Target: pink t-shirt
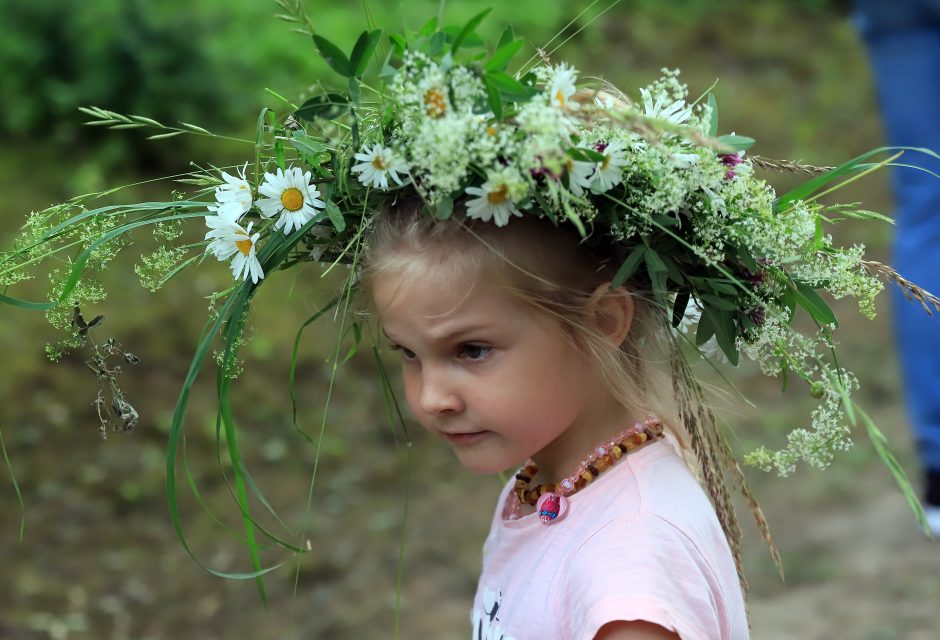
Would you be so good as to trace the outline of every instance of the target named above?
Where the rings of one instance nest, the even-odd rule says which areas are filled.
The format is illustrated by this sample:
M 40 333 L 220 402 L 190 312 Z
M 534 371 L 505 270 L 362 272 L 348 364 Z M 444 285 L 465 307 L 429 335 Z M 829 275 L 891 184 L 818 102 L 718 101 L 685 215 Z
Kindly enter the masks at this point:
M 483 568 L 472 611 L 473 640 L 591 640 L 605 623 L 620 620 L 646 620 L 678 633 L 683 640 L 742 640 L 749 636 L 743 597 L 730 548 L 707 496 L 667 439 L 630 453 L 583 490 L 569 497 L 569 510 L 565 518 L 546 527 L 533 512 L 511 521 L 502 519 L 503 504 L 515 478 L 504 487 L 483 550 Z

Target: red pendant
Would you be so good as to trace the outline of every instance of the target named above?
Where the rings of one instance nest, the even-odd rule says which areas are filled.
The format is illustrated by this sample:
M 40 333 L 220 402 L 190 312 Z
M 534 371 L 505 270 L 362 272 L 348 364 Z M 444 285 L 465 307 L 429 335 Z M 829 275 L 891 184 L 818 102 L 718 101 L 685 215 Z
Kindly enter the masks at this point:
M 542 495 L 538 500 L 536 504 L 536 512 L 541 522 L 547 525 L 552 524 L 563 518 L 567 512 L 568 508 L 568 501 L 566 497 L 557 495 L 551 491 Z

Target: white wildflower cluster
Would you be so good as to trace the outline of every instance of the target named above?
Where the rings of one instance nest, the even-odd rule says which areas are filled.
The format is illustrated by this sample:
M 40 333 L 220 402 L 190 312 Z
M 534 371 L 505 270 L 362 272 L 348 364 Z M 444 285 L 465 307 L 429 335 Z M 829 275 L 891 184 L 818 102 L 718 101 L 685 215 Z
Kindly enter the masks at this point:
M 747 197 L 744 202 L 754 203 L 756 215 L 744 216 L 736 220 L 730 231 L 735 239 L 741 242 L 753 253 L 779 263 L 790 263 L 811 251 L 816 229 L 817 209 L 801 201 L 795 202 L 785 213 L 773 213 L 771 203 L 765 198 Z
M 874 298 L 883 290 L 883 283 L 868 273 L 862 262 L 865 248 L 861 243 L 848 248 L 831 248 L 826 251 L 814 252 L 792 266 L 791 275 L 814 287 L 824 287 L 836 300 L 849 295 L 857 298 L 861 312 L 870 319 L 875 318 Z
M 854 375 L 844 369 L 840 371 L 841 381 L 834 370 L 827 366 L 822 377 L 811 385 L 811 393 L 822 401 L 811 413 L 812 423 L 810 428 L 796 428 L 787 435 L 787 447 L 778 451 L 771 451 L 765 447 L 761 447 L 745 455 L 744 461 L 766 471 L 776 470 L 779 475 L 786 477 L 795 471 L 797 463 L 802 461 L 817 469 L 824 469 L 830 464 L 836 452 L 849 450 L 852 445 L 849 426 L 844 417 L 844 402 L 850 402 L 850 393 L 859 388 L 858 382 Z
M 789 325 L 789 315 L 787 310 L 773 305 L 766 305 L 764 309 L 765 317 L 759 327 L 752 331 L 748 338 L 738 337 L 736 347 L 747 357 L 759 363 L 762 374 L 769 376 L 778 376 L 785 367 L 805 377 L 812 377 L 818 372 L 817 351 L 820 346 L 828 346 L 826 334 L 821 330 L 811 337 L 795 330 Z

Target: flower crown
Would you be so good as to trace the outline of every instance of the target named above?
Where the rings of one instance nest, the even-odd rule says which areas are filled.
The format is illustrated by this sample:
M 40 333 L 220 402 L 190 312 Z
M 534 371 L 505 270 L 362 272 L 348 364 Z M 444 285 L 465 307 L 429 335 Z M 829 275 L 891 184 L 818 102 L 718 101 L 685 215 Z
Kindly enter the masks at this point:
M 849 427 L 861 420 L 902 487 L 910 487 L 873 423 L 850 398 L 858 380 L 836 362 L 832 332 L 838 321 L 820 294 L 856 297 L 863 315 L 874 317 L 873 300 L 888 278 L 925 307 L 940 310 L 940 301 L 884 265 L 865 259 L 861 245 L 836 246 L 825 227 L 847 218 L 891 222 L 886 217 L 848 205 L 823 204 L 819 197 L 842 184 L 895 160 L 869 161 L 887 150 L 877 149 L 834 168 L 811 167 L 745 155 L 755 140 L 740 135 L 719 135 L 718 107 L 710 92 L 692 100 L 677 71 L 664 70 L 661 78 L 632 97 L 607 86 L 579 87 L 576 69 L 541 58 L 507 72 L 523 45 L 509 27 L 491 51 L 474 33 L 486 11 L 461 28 L 439 28 L 434 19 L 415 34 L 383 36 L 381 29 L 363 32 L 348 55 L 325 37 L 313 36 L 318 52 L 346 84 L 342 90 L 317 94 L 279 118 L 269 108 L 260 112 L 254 157 L 236 171 L 201 171 L 179 181 L 200 188 L 192 198 L 86 210 L 82 197 L 31 216 L 13 250 L 0 257 L 0 286 L 28 277 L 26 267 L 80 242 L 86 247 L 68 268 L 53 271 L 52 303 L 32 303 L 0 294 L 0 302 L 43 311 L 70 335 L 50 355 L 84 344 L 96 321 L 84 322 L 78 305 L 101 300 L 104 291 L 85 274 L 103 269 L 134 230 L 149 225 L 167 244 L 139 261 L 138 274 L 151 290 L 210 255 L 230 263 L 236 285 L 215 295 L 218 307 L 209 320 L 178 405 L 168 455 L 175 456 L 188 391 L 214 336 L 221 334 L 226 346 L 219 363 L 231 375 L 253 291 L 270 272 L 308 261 L 355 266 L 365 229 L 403 195 L 421 198 L 427 215 L 443 220 L 458 214 L 502 227 L 523 216 L 543 216 L 576 229 L 587 245 L 600 242 L 617 247 L 622 260 L 610 286 L 641 282 L 670 316 L 675 339 L 706 359 L 722 358 L 737 366 L 741 353 L 758 362 L 765 375 L 805 380 L 809 392 L 820 401 L 809 428 L 795 429 L 783 450 L 758 449 L 744 458 L 762 468 L 789 474 L 800 460 L 821 468 L 850 443 Z M 89 107 L 93 124 L 122 128 L 153 127 L 170 130 L 150 137 L 212 134 L 196 125 L 169 127 L 151 119 Z M 137 419 L 106 364 L 107 356 L 125 353 L 111 343 L 103 353 L 95 346 L 99 377 L 109 382 L 114 410 Z M 780 196 L 754 170 L 806 170 L 813 178 Z M 209 230 L 200 246 L 175 244 L 187 219 L 201 218 Z M 790 324 L 800 308 L 816 323 L 817 331 L 802 334 Z M 344 304 L 357 282 L 355 268 L 332 305 Z M 377 85 L 363 79 L 375 60 L 380 66 Z

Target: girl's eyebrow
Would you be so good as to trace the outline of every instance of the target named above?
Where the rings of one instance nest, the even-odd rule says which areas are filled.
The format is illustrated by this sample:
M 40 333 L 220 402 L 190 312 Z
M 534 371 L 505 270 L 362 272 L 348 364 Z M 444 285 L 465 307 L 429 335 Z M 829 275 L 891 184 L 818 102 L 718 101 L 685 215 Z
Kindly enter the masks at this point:
M 430 335 L 431 341 L 447 342 L 465 334 L 480 331 L 485 331 L 491 329 L 493 326 L 486 324 L 473 324 L 455 329 L 439 336 Z M 396 340 L 390 336 L 383 326 L 382 331 L 386 338 L 394 342 Z

